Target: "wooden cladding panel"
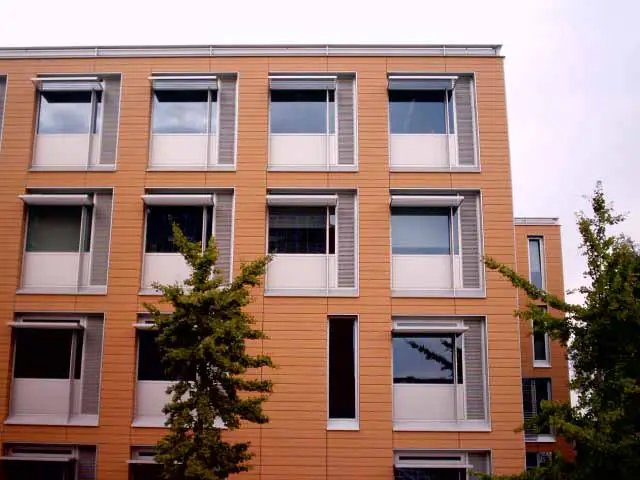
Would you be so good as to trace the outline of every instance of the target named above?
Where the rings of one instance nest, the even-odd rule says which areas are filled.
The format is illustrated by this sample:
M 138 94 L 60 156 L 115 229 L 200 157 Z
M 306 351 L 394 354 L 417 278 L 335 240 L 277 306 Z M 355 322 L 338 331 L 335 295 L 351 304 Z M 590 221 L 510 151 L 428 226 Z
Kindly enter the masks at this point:
M 391 478 L 393 448 L 491 448 L 496 473 L 514 473 L 524 466 L 522 435 L 513 431 L 521 422 L 519 327 L 511 315 L 516 305 L 516 292 L 503 280 L 491 272 L 487 276 L 488 298 L 390 298 L 389 188 L 415 187 L 480 189 L 482 193 L 485 253 L 511 265 L 515 264 L 502 59 L 494 58 L 279 57 L 275 58 L 238 58 L 106 59 L 0 60 L 0 72 L 9 76 L 3 143 L 0 152 L 3 174 L 0 180 L 0 228 L 17 232 L 23 230 L 23 207 L 17 197 L 27 187 L 114 187 L 114 205 L 108 295 L 15 295 L 21 265 L 22 235 L 0 237 L 0 260 L 4 274 L 0 280 L 0 313 L 8 320 L 16 310 L 105 312 L 105 335 L 99 428 L 4 426 L 1 440 L 98 443 L 98 480 L 126 477 L 129 446 L 152 444 L 164 430 L 131 428 L 135 363 L 135 333 L 131 326 L 144 301 L 157 302 L 157 297 L 139 297 L 143 231 L 143 207 L 140 197 L 146 187 L 235 187 L 234 267 L 265 253 L 265 196 L 267 188 L 280 187 L 350 188 L 358 190 L 359 298 L 305 298 L 263 297 L 259 288 L 250 310 L 270 338 L 250 345 L 251 350 L 271 353 L 281 368 L 263 373 L 275 381 L 275 393 L 265 407 L 273 422 L 229 433 L 230 437 L 250 439 L 256 454 L 253 470 L 238 479 Z M 392 314 L 429 314 L 488 315 L 487 324 L 492 432 L 392 432 L 392 404 L 390 331 Z M 476 73 L 481 173 L 388 173 L 388 135 L 387 71 L 462 72 Z M 272 71 L 304 72 L 341 71 L 356 72 L 357 120 L 359 172 L 266 172 L 268 145 L 268 73 Z M 147 172 L 151 97 L 148 77 L 152 72 L 225 71 L 238 73 L 238 147 L 236 172 Z M 115 172 L 30 172 L 36 97 L 30 78 L 44 72 L 114 72 L 123 74 L 117 168 Z M 329 314 L 359 314 L 359 396 L 360 428 L 358 432 L 326 431 L 326 327 Z M 8 366 L 10 354 L 9 328 L 0 333 L 0 362 Z M 9 391 L 9 368 L 0 368 L 0 383 Z M 9 395 L 5 393 L 0 404 L 0 416 L 6 417 Z

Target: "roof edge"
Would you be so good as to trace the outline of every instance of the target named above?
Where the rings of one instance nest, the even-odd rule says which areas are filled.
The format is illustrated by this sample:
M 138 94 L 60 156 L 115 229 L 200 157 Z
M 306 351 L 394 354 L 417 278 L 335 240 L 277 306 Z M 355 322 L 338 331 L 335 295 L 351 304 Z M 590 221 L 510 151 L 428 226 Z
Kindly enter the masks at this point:
M 166 57 L 219 57 L 242 56 L 414 56 L 457 56 L 496 57 L 500 56 L 501 45 L 497 44 L 352 44 L 269 44 L 259 45 L 242 44 L 230 45 L 217 45 L 115 46 L 71 46 L 49 47 L 0 47 L 0 59 L 51 58 L 79 58 Z
M 554 225 L 558 226 L 560 225 L 558 217 L 514 217 L 514 225 L 536 225 L 545 226 Z

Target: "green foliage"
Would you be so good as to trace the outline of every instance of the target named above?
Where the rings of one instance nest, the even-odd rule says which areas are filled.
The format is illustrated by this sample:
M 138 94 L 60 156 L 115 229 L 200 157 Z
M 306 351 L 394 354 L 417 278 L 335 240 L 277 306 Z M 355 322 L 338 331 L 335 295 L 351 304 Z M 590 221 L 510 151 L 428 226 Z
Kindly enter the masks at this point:
M 533 302 L 515 314 L 523 320 L 533 320 L 534 331 L 545 332 L 565 346 L 574 374 L 570 385 L 579 397 L 575 406 L 557 402 L 543 402 L 541 414 L 527 426 L 537 428 L 549 426 L 575 449 L 575 458 L 567 458 L 557 455 L 546 465 L 534 472 L 526 472 L 518 476 L 499 478 L 557 480 L 636 479 L 640 470 L 640 254 L 629 238 L 609 234 L 611 227 L 623 222 L 623 216 L 617 215 L 606 201 L 602 187 L 599 183 L 591 199 L 592 215 L 578 214 L 578 225 L 582 240 L 581 250 L 588 266 L 584 274 L 589 283 L 577 290 L 584 298 L 584 305 L 573 305 L 537 288 L 508 267 L 488 258 L 484 261 L 488 267 L 499 272 L 517 288 L 523 289 Z M 563 318 L 557 318 L 534 305 L 533 301 L 542 301 L 565 314 Z
M 229 443 L 224 441 L 217 423 L 220 419 L 229 430 L 239 429 L 244 421 L 265 424 L 268 420 L 261 407 L 273 387 L 270 381 L 262 379 L 261 367 L 274 367 L 270 357 L 262 355 L 248 355 L 245 341 L 266 338 L 262 332 L 254 327 L 253 318 L 243 310 L 251 302 L 250 287 L 258 286 L 270 258 L 266 257 L 242 265 L 240 274 L 227 285 L 219 271 L 214 267 L 218 254 L 213 237 L 204 252 L 200 242 L 190 242 L 175 223 L 173 229 L 175 243 L 191 269 L 191 275 L 184 285 L 153 285 L 162 292 L 162 300 L 173 305 L 173 314 L 163 314 L 153 305 L 144 305 L 152 316 L 158 331 L 158 343 L 167 375 L 178 380 L 168 388 L 172 400 L 162 409 L 167 416 L 168 433 L 157 445 L 156 461 L 163 465 L 163 477 L 168 480 L 208 480 L 225 479 L 231 474 L 249 470 L 248 462 L 252 456 L 249 443 Z

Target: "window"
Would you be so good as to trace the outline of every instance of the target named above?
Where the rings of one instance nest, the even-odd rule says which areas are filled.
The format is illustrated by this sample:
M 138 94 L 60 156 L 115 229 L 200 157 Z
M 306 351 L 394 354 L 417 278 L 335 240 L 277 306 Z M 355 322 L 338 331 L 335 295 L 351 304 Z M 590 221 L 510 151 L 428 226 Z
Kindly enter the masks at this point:
M 396 468 L 394 474 L 394 480 L 467 480 L 467 473 L 466 469 L 458 468 Z
M 100 131 L 102 111 L 102 92 L 98 91 L 41 91 L 40 96 L 38 134 L 81 134 L 96 133 Z
M 544 278 L 543 261 L 544 257 L 543 248 L 543 239 L 540 237 L 531 237 L 528 239 L 529 253 L 529 264 L 530 280 L 532 284 L 541 289 L 544 288 Z
M 153 95 L 152 134 L 199 134 L 214 133 L 216 129 L 217 109 L 216 105 L 217 99 L 217 90 L 154 90 Z
M 41 206 L 31 205 L 28 211 L 28 219 L 26 252 L 88 252 L 90 248 L 92 207 L 88 206 Z M 81 236 L 84 215 L 85 217 L 85 230 Z
M 173 241 L 173 234 L 172 227 L 173 223 L 179 225 L 185 235 L 192 241 L 202 242 L 204 248 L 212 234 L 213 210 L 211 206 L 153 206 L 147 208 L 146 242 L 145 253 L 177 253 L 177 248 Z
M 171 379 L 166 374 L 162 363 L 159 348 L 156 342 L 158 335 L 157 331 L 149 330 L 138 330 L 138 366 L 137 377 L 138 381 L 168 381 Z
M 335 228 L 336 222 L 335 207 L 269 207 L 269 241 L 268 250 L 270 254 L 335 254 Z
M 540 414 L 542 401 L 547 401 L 551 400 L 551 380 L 548 378 L 525 378 L 522 380 L 523 396 L 523 403 L 524 419 L 526 421 Z M 527 434 L 535 434 L 550 435 L 552 430 L 548 427 L 542 431 L 536 433 L 526 429 Z
M 329 419 L 356 419 L 356 380 L 356 318 L 349 318 L 334 317 L 329 319 Z
M 393 336 L 393 375 L 395 384 L 463 384 L 462 342 L 460 337 L 454 334 L 424 334 L 402 333 L 395 332 Z
M 392 253 L 403 255 L 450 255 L 452 247 L 455 254 L 459 254 L 459 233 L 457 209 L 445 208 L 396 207 L 391 209 L 392 247 Z
M 533 336 L 534 344 L 534 361 L 546 364 L 550 363 L 549 362 L 549 352 L 548 337 L 545 333 L 541 332 L 534 332 Z
M 551 459 L 552 452 L 526 452 L 526 469 L 529 470 L 534 469 L 538 467 L 543 465 Z
M 14 378 L 37 379 L 68 379 L 70 375 L 72 358 L 74 362 L 74 379 L 81 379 L 83 340 L 83 334 L 78 334 L 74 352 L 72 349 L 74 330 L 36 329 L 18 329 L 15 333 L 15 345 Z
M 272 90 L 270 106 L 270 134 L 335 134 L 335 92 L 331 90 Z
M 390 134 L 443 134 L 454 133 L 453 95 L 451 90 L 389 90 L 389 99 Z

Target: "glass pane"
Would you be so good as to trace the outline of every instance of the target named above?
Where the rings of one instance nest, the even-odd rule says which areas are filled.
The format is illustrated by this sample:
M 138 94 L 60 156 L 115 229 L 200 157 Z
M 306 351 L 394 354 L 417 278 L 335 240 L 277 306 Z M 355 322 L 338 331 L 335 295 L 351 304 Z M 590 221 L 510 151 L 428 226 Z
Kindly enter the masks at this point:
M 154 92 L 153 97 L 152 132 L 162 134 L 189 133 L 207 133 L 208 99 L 208 90 L 187 90 L 183 91 L 159 90 Z
M 4 470 L 6 474 L 6 480 L 66 480 L 71 478 L 70 464 L 65 462 L 23 461 L 5 461 L 4 464 Z
M 441 90 L 408 91 L 398 90 L 390 90 L 389 96 L 390 133 L 395 134 L 447 134 L 445 110 L 446 91 Z
M 138 331 L 138 366 L 137 379 L 140 381 L 166 381 L 171 379 L 166 375 L 162 365 L 160 352 L 156 341 L 158 334 L 154 331 Z
M 355 363 L 354 320 L 342 318 L 335 318 L 329 320 L 329 418 L 343 418 L 352 419 L 356 418 L 355 375 Z
M 542 264 L 541 239 L 529 239 L 529 254 L 530 276 L 530 280 L 537 288 L 543 288 L 542 273 Z
M 180 227 L 185 235 L 192 241 L 202 242 L 203 226 L 203 207 L 197 206 L 184 206 L 180 207 L 150 207 L 147 211 L 146 253 L 173 253 L 177 252 L 177 248 L 173 242 L 173 235 L 172 226 L 174 222 Z
M 28 218 L 26 252 L 79 252 L 80 238 L 82 207 L 78 206 L 30 206 L 28 210 Z
M 95 118 L 94 127 L 92 133 L 98 133 L 102 131 L 102 123 L 103 119 L 102 118 L 103 112 L 102 95 L 102 91 L 98 91 L 96 94 Z
M 402 208 L 393 208 L 391 222 L 392 232 L 392 254 L 436 254 L 447 255 L 451 253 L 450 218 L 450 209 Z
M 150 464 L 147 465 L 143 464 L 132 464 L 132 480 L 162 480 L 162 465 Z
M 537 361 L 548 361 L 547 350 L 547 343 L 545 334 L 538 332 L 534 332 L 534 359 Z
M 290 253 L 323 254 L 327 253 L 327 207 L 270 207 L 269 212 L 269 253 Z
M 466 480 L 467 474 L 465 469 L 449 468 L 396 468 L 394 472 L 394 480 Z
M 72 340 L 73 330 L 35 329 L 15 329 L 15 355 L 14 378 L 69 379 Z
M 75 92 L 68 92 L 64 91 L 56 92 L 51 92 L 41 92 L 38 125 L 38 133 L 47 134 L 72 134 L 85 133 L 90 133 L 92 115 L 91 110 L 91 91 Z
M 393 341 L 393 361 L 394 383 L 417 383 L 454 384 L 453 370 L 454 366 L 453 353 L 455 342 L 454 335 L 427 335 L 418 336 L 411 334 L 394 334 Z
M 329 102 L 328 106 L 329 110 L 328 112 L 329 118 L 329 133 L 335 133 L 336 111 L 335 106 L 335 90 L 329 90 L 328 92 Z
M 327 102 L 327 90 L 302 90 L 296 91 L 274 90 L 271 92 L 270 113 L 270 132 L 276 134 L 293 133 L 322 134 L 327 133 Z

